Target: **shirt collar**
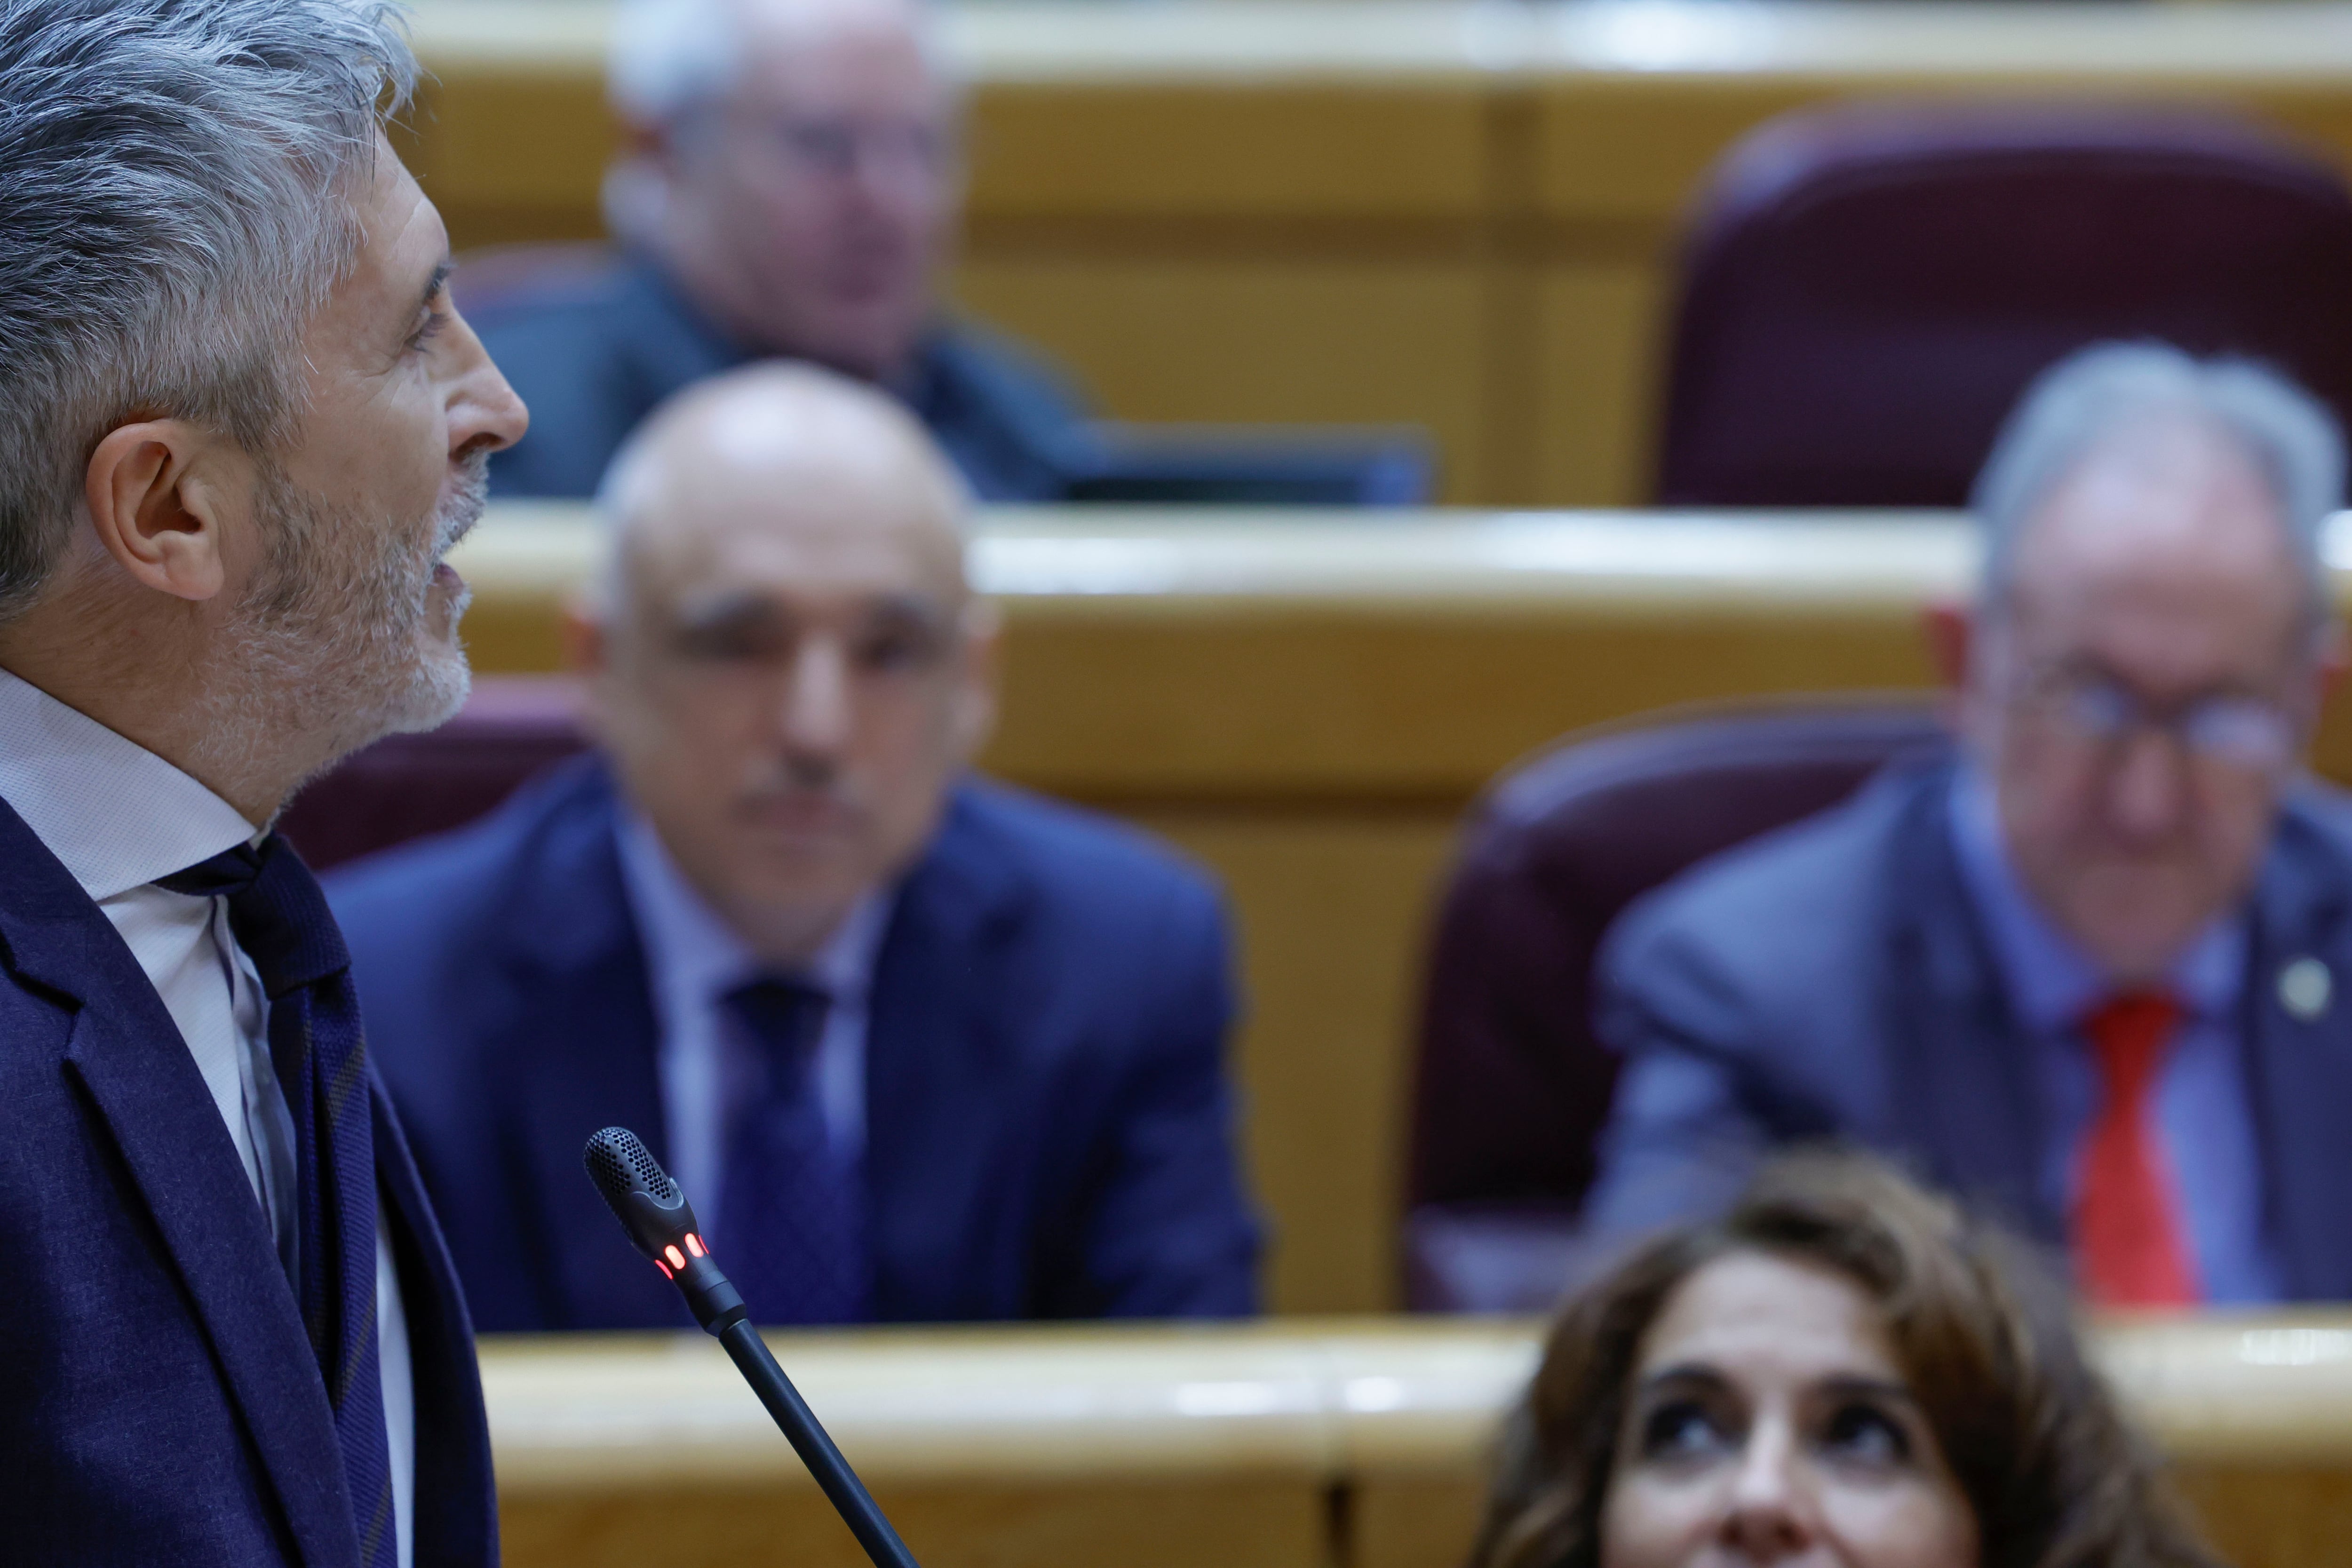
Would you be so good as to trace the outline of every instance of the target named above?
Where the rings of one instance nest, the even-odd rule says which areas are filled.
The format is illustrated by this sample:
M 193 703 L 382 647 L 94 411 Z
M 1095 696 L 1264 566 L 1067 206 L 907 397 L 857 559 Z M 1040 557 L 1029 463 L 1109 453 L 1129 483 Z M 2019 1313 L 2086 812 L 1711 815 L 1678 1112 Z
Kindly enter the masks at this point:
M 219 795 L 174 765 L 7 671 L 0 670 L 0 795 L 97 902 L 170 875 L 257 837 L 258 830 Z
M 643 931 L 649 960 L 666 984 L 708 1002 L 762 973 L 765 967 L 685 878 L 653 827 L 635 808 L 625 805 L 619 819 L 619 847 L 625 884 Z M 861 898 L 839 928 L 799 973 L 838 1005 L 866 995 L 894 896 L 879 889 Z
M 2046 1033 L 2071 1027 L 2114 989 L 2095 963 L 2044 913 L 2016 871 L 2000 825 L 1995 788 L 1979 767 L 1969 762 L 1961 766 L 1949 796 L 1950 833 L 1965 885 L 1989 931 L 1994 953 L 2014 1005 L 2028 1026 Z M 2227 1018 L 2240 992 L 2247 950 L 2248 921 L 2242 910 L 2231 910 L 2212 921 L 2174 963 L 2168 978 L 2170 990 L 2189 1011 L 2209 1018 Z

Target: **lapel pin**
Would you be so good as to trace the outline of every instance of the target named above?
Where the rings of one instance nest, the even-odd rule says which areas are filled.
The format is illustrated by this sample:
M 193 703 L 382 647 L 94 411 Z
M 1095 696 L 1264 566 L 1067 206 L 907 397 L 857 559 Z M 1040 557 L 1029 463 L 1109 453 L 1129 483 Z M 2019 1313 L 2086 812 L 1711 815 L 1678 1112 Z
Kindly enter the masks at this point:
M 2326 964 L 2315 957 L 2303 956 L 2290 962 L 2278 973 L 2277 994 L 2280 1005 L 2290 1016 L 2302 1023 L 2314 1023 L 2327 1012 L 2332 1001 L 2333 984 L 2332 974 Z

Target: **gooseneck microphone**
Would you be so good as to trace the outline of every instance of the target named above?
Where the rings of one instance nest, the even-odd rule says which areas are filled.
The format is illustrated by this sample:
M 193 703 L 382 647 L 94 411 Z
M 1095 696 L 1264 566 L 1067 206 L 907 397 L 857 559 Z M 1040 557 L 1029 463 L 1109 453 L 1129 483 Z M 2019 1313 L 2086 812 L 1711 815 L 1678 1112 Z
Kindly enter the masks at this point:
M 711 1258 L 686 1195 L 633 1131 L 610 1126 L 590 1138 L 583 1154 L 586 1171 L 635 1246 L 680 1288 L 701 1326 L 717 1337 L 877 1568 L 917 1568 L 916 1561 L 749 1321 L 741 1297 Z

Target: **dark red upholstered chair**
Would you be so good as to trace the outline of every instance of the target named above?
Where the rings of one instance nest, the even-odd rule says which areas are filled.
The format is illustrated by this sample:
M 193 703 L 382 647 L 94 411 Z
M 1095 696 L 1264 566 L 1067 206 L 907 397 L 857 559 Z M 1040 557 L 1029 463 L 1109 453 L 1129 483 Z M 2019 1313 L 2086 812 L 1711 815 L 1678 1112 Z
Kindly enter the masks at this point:
M 282 816 L 279 826 L 312 867 L 320 869 L 425 835 L 457 827 L 496 807 L 524 780 L 588 744 L 577 717 L 580 694 L 577 681 L 564 677 L 479 678 L 466 709 L 446 725 L 428 733 L 388 737 L 355 753 L 304 787 Z
M 2347 418 L 2352 410 L 2352 203 L 2336 169 L 2307 151 L 2242 121 L 2188 110 L 1906 102 L 1806 110 L 1768 122 L 1724 156 L 1701 199 L 1686 244 L 1667 385 L 1657 497 L 1664 505 L 1959 506 L 2003 416 L 2035 374 L 2076 347 L 2102 339 L 2163 339 L 2195 353 L 2253 356 L 2294 375 Z
M 1413 1104 L 1405 1242 L 1407 1303 L 1421 1310 L 1537 1310 L 1549 1303 L 1570 1265 L 1573 1214 L 1594 1175 L 1595 1142 L 1609 1110 L 1619 1063 L 1590 1032 L 1589 972 L 1604 931 L 1626 903 L 1704 858 L 1836 804 L 1892 758 L 1943 744 L 1942 727 L 1927 704 L 1782 705 L 1696 712 L 1574 735 L 1500 779 L 1471 817 L 1442 910 L 1426 990 Z

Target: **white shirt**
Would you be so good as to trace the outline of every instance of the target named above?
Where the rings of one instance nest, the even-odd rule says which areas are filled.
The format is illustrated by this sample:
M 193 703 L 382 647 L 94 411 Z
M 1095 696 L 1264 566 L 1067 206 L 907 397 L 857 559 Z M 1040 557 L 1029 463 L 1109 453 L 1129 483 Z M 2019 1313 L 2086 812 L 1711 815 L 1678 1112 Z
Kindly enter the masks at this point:
M 178 1026 L 273 1231 L 290 1210 L 292 1194 L 279 1191 L 262 1152 L 274 1145 L 255 1130 L 284 1107 L 272 1083 L 256 1074 L 268 1061 L 268 1006 L 253 966 L 231 939 L 226 899 L 184 896 L 152 886 L 154 881 L 260 836 L 236 810 L 186 773 L 5 671 L 0 669 L 0 795 L 61 863 L 115 927 Z M 376 1233 L 379 1347 L 400 1565 L 410 1568 L 414 1552 L 415 1404 L 404 1312 L 382 1210 Z
M 725 1215 L 718 1211 L 727 1134 L 736 1110 L 759 1090 L 759 1051 L 721 1002 L 729 991 L 768 972 L 685 879 L 648 823 L 625 807 L 617 834 L 624 883 L 646 956 L 658 1030 L 657 1069 L 662 1090 L 668 1166 L 714 1243 L 724 1238 Z M 813 1066 L 828 1138 L 838 1158 L 856 1160 L 864 1147 L 866 1043 L 872 973 L 894 898 L 883 891 L 862 900 L 800 976 L 826 994 L 830 1001 Z

